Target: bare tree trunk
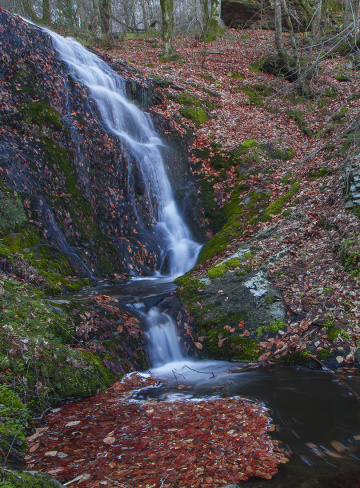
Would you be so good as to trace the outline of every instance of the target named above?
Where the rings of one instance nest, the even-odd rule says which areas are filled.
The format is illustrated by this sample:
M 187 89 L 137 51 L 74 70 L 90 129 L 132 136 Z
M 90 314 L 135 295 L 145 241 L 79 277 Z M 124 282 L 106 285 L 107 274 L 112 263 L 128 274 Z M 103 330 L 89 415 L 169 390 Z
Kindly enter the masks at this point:
M 43 24 L 50 25 L 51 23 L 50 1 L 51 0 L 43 0 L 42 5 L 42 18 L 41 20 Z
M 100 16 L 100 14 L 98 0 L 93 0 L 93 14 L 91 19 L 89 23 L 89 30 L 93 32 L 94 33 L 96 37 L 101 37 L 101 30 L 99 22 Z
M 222 23 L 221 18 L 221 0 L 211 0 L 211 4 L 210 9 L 211 12 L 210 17 L 210 29 L 213 33 L 217 35 L 222 33 L 223 31 Z
M 282 35 L 282 19 L 281 0 L 275 0 L 274 2 L 275 14 L 275 46 L 277 51 L 280 58 L 284 58 L 283 36 Z
M 41 23 L 41 19 L 38 17 L 33 8 L 33 2 L 30 0 L 22 0 L 22 6 L 26 17 L 27 17 L 32 21 L 36 23 Z
M 282 7 L 284 12 L 290 36 L 290 40 L 292 48 L 292 53 L 294 61 L 300 90 L 301 94 L 306 95 L 308 94 L 308 88 L 306 82 L 305 76 L 304 76 L 302 67 L 295 35 L 291 19 L 289 10 L 287 5 L 286 0 L 281 0 Z
M 314 9 L 313 17 L 311 25 L 311 33 L 313 41 L 313 44 L 317 44 L 319 42 L 320 34 L 320 26 L 322 15 L 322 0 L 314 0 L 314 5 L 313 9 Z
M 161 9 L 162 13 L 162 34 L 164 46 L 163 52 L 161 58 L 164 61 L 169 61 L 177 59 L 178 56 L 175 51 L 172 45 L 172 38 L 174 22 L 173 9 L 173 0 L 160 0 Z
M 353 21 L 355 5 L 354 4 L 354 0 L 345 0 L 345 7 L 343 23 L 343 29 L 349 29 Z
M 111 29 L 111 0 L 99 0 L 99 1 L 100 23 L 102 35 L 106 35 L 110 33 Z

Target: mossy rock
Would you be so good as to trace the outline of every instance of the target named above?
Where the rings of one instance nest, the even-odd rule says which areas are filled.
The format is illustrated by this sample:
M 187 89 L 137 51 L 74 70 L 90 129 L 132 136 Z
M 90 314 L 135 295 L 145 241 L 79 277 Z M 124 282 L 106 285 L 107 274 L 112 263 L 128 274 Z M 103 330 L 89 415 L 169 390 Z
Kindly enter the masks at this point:
M 30 427 L 31 417 L 30 412 L 26 405 L 22 402 L 19 396 L 10 385 L 0 385 L 0 448 L 1 452 L 7 453 L 7 463 L 11 465 L 18 464 L 22 460 L 18 458 L 25 453 L 27 449 L 26 440 L 26 430 Z M 0 453 L 0 463 L 5 461 Z
M 340 254 L 341 262 L 345 270 L 350 273 L 353 277 L 358 279 L 360 275 L 360 235 L 356 234 L 353 238 L 344 239 L 341 245 L 340 250 Z
M 264 212 L 262 212 L 258 218 L 254 217 L 251 221 L 251 223 L 255 223 L 257 221 L 267 222 L 271 221 L 271 215 L 277 215 L 281 213 L 284 205 L 293 198 L 294 195 L 299 191 L 300 187 L 300 182 L 296 181 L 288 192 L 277 200 L 269 204 L 269 205 Z
M 221 328 L 209 330 L 208 339 L 203 342 L 203 346 L 202 354 L 215 359 L 219 359 L 237 361 L 256 361 L 260 355 L 260 349 L 256 340 L 250 338 L 237 335 L 233 335 L 228 331 Z
M 197 129 L 207 121 L 209 120 L 209 117 L 203 109 L 198 107 L 183 107 L 179 109 L 179 111 L 182 116 L 189 120 L 191 120 L 194 124 Z
M 114 375 L 104 367 L 99 357 L 88 350 L 73 349 L 75 332 L 72 319 L 65 308 L 55 307 L 41 295 L 40 291 L 4 277 L 2 281 L 2 288 L 4 292 L 0 297 L 0 306 L 4 311 L 0 320 L 0 372 L 5 385 L 14 385 L 15 391 L 32 412 L 38 412 L 49 406 L 71 397 L 80 397 L 92 394 L 99 389 L 103 389 L 111 385 L 114 380 Z M 16 354 L 8 355 L 9 349 L 16 350 Z
M 5 471 L 0 468 L 0 472 L 2 480 L 4 480 L 0 482 L 0 488 L 65 488 L 63 484 L 47 475 L 43 473 L 32 471 L 21 471 L 5 469 L 7 470 Z
M 303 133 L 309 137 L 311 137 L 314 135 L 307 125 L 307 124 L 304 118 L 304 112 L 298 109 L 294 110 L 287 110 L 286 112 L 289 118 L 293 119 Z
M 197 263 L 201 263 L 210 259 L 215 255 L 225 251 L 228 245 L 234 237 L 241 235 L 248 222 L 255 218 L 266 205 L 267 200 L 270 196 L 270 192 L 260 192 L 252 191 L 248 193 L 246 197 L 239 198 L 240 193 L 247 191 L 248 185 L 239 184 L 233 191 L 229 202 L 221 208 L 221 213 L 226 221 L 222 228 L 214 237 L 204 244 L 199 254 Z
M 253 85 L 249 85 L 242 88 L 243 91 L 248 95 L 249 99 L 249 104 L 260 107 L 264 107 L 263 98 L 268 97 L 276 91 L 272 88 L 264 84 L 255 84 Z
M 295 62 L 290 56 L 286 55 L 284 57 L 280 57 L 274 53 L 270 55 L 264 55 L 260 60 L 258 69 L 263 72 L 269 74 L 284 78 L 289 82 L 293 82 L 297 81 L 298 77 L 297 71 L 295 66 Z
M 248 139 L 230 151 L 225 151 L 220 147 L 216 147 L 213 145 L 213 154 L 210 158 L 210 163 L 213 168 L 217 170 L 224 169 L 229 169 L 234 166 L 240 163 L 247 164 L 244 160 L 242 156 L 247 155 L 250 149 L 257 147 L 258 143 L 253 139 Z M 254 159 L 250 159 L 254 157 L 251 153 L 249 163 Z
M 63 129 L 64 125 L 61 119 L 61 116 L 59 112 L 49 105 L 45 104 L 40 101 L 22 105 L 20 109 L 24 117 L 23 122 L 25 123 L 29 123 L 47 127 L 49 126 L 53 129 L 58 130 L 58 131 Z
M 323 178 L 329 176 L 333 173 L 333 170 L 330 168 L 324 168 L 322 167 L 317 170 L 315 170 L 311 171 L 309 175 L 309 179 L 313 181 L 319 178 Z
M 20 228 L 28 222 L 28 218 L 23 205 L 21 197 L 19 193 L 13 190 L 8 189 L 4 186 L 0 184 L 0 231 L 7 231 L 11 229 L 14 230 Z

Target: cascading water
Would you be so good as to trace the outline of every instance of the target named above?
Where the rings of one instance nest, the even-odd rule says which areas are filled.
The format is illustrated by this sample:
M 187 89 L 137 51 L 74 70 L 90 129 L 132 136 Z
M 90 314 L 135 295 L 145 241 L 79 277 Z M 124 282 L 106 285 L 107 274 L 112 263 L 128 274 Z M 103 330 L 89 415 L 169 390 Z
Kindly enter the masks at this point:
M 201 246 L 191 239 L 191 235 L 177 208 L 165 169 L 160 149 L 163 144 L 155 130 L 150 116 L 140 110 L 125 97 L 125 81 L 104 62 L 73 39 L 62 37 L 50 31 L 46 31 L 52 36 L 54 46 L 63 61 L 67 63 L 76 79 L 87 86 L 101 113 L 105 124 L 122 142 L 140 166 L 150 207 L 149 211 L 154 220 L 154 227 L 163 263 L 167 260 L 169 273 L 167 279 L 171 280 L 183 274 L 194 266 Z M 154 307 L 146 315 L 152 347 L 151 355 L 155 365 L 181 360 L 182 356 L 177 340 L 174 323 L 171 318 Z M 161 267 L 156 276 L 161 277 Z
M 141 170 L 150 207 L 149 211 L 155 222 L 154 226 L 162 257 L 162 262 L 168 260 L 169 275 L 172 279 L 183 274 L 195 264 L 200 247 L 200 245 L 192 240 L 190 232 L 178 211 L 164 165 L 160 149 L 163 144 L 155 130 L 150 116 L 140 110 L 125 97 L 125 81 L 104 62 L 94 54 L 86 50 L 81 44 L 70 38 L 64 38 L 48 30 L 52 37 L 54 46 L 59 53 L 62 60 L 68 64 L 76 78 L 88 88 L 100 111 L 106 125 L 122 142 L 139 165 Z

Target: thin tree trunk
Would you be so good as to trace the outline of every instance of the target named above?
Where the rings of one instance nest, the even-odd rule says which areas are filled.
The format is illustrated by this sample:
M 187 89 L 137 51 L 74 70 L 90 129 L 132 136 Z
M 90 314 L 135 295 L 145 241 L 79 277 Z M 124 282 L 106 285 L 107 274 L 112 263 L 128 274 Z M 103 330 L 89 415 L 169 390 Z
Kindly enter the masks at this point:
M 216 34 L 221 34 L 223 31 L 221 17 L 221 0 L 211 0 L 210 9 L 210 30 Z
M 343 29 L 348 29 L 351 25 L 353 21 L 354 11 L 354 1 L 352 0 L 345 0 L 345 8 L 343 22 Z
M 292 48 L 292 53 L 295 65 L 300 91 L 304 95 L 308 95 L 308 90 L 305 78 L 303 75 L 303 71 L 299 55 L 298 48 L 289 10 L 287 5 L 286 0 L 281 0 L 282 7 L 284 12 L 290 36 L 290 40 Z
M 313 44 L 317 44 L 319 42 L 320 34 L 320 26 L 322 15 L 322 0 L 315 0 L 314 3 L 314 10 L 313 17 L 311 25 L 311 31 L 313 42 Z
M 22 6 L 26 17 L 27 17 L 33 22 L 37 23 L 41 23 L 41 18 L 38 17 L 33 8 L 33 2 L 30 0 L 22 0 Z
M 169 61 L 177 58 L 176 53 L 172 45 L 172 38 L 174 22 L 173 11 L 173 0 L 160 0 L 161 9 L 162 13 L 162 34 L 164 46 L 163 52 L 161 58 L 164 61 Z
M 50 25 L 51 23 L 50 3 L 50 0 L 43 0 L 42 5 L 42 18 L 41 20 L 43 24 Z
M 279 57 L 282 58 L 284 57 L 283 36 L 282 35 L 282 19 L 281 0 L 275 0 L 274 2 L 275 14 L 275 46 Z
M 102 35 L 106 35 L 110 33 L 111 29 L 111 0 L 99 0 L 100 22 Z

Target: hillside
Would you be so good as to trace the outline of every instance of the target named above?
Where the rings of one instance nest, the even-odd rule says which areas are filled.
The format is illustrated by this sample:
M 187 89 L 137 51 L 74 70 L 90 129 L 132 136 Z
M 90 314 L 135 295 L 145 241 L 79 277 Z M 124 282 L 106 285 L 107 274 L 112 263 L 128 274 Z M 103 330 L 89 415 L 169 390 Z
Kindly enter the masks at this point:
M 348 58 L 333 54 L 323 61 L 311 81 L 312 98 L 300 97 L 291 82 L 259 71 L 259 59 L 273 48 L 273 32 L 229 29 L 224 37 L 206 45 L 195 38 L 187 36 L 177 39 L 175 45 L 180 58 L 175 63 L 159 64 L 161 48 L 157 39 L 130 39 L 121 41 L 102 54 L 108 59 L 125 62 L 133 69 L 157 81 L 164 101 L 151 109 L 168 118 L 179 133 L 193 135 L 191 166 L 197 177 L 205 206 L 204 217 L 214 235 L 203 247 L 196 267 L 185 278 L 179 279 L 178 296 L 187 303 L 188 309 L 180 325 L 187 338 L 192 338 L 200 356 L 208 355 L 222 358 L 267 360 L 292 355 L 300 361 L 309 362 L 311 358 L 329 365 L 350 364 L 356 361 L 359 309 L 358 263 L 359 225 L 357 214 L 357 134 L 360 93 L 357 73 Z M 244 313 L 244 302 L 252 309 Z M 249 339 L 260 340 L 260 347 Z M 251 287 L 260 293 L 248 293 Z

